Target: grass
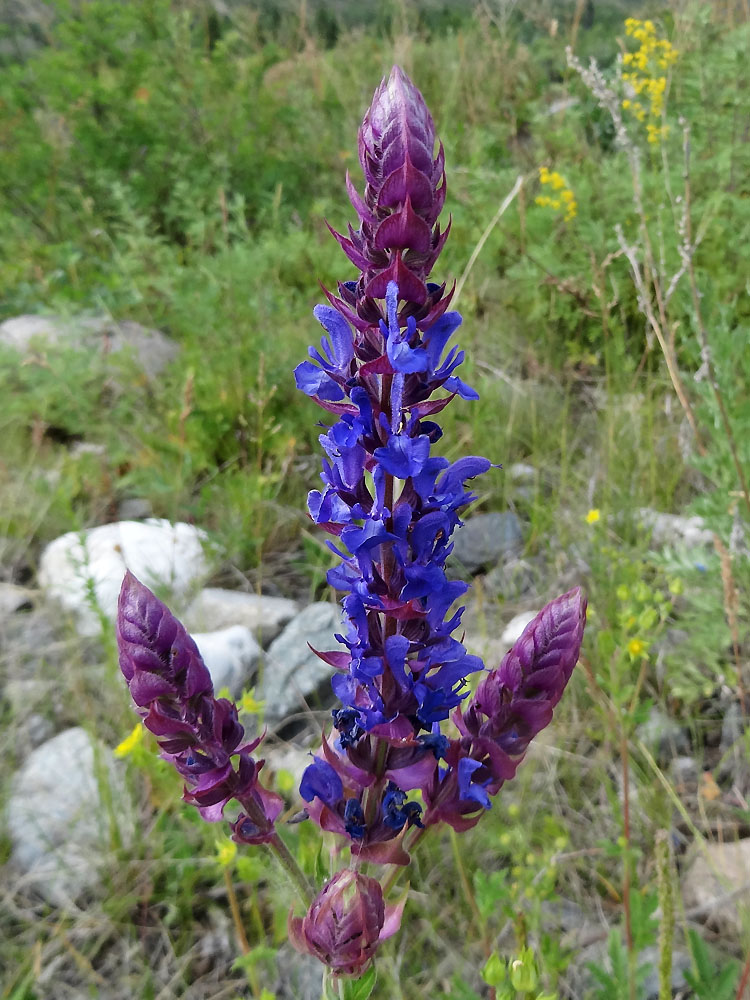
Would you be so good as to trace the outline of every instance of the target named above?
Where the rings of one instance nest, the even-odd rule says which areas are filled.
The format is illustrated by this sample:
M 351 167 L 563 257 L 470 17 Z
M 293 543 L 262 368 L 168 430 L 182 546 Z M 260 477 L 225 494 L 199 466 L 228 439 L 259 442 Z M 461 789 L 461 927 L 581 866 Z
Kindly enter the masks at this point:
M 317 480 L 317 426 L 289 374 L 316 335 L 310 308 L 349 271 L 321 219 L 340 229 L 351 218 L 341 180 L 347 167 L 356 175 L 355 132 L 375 82 L 394 59 L 403 63 L 424 92 L 446 146 L 452 226 L 439 277 L 459 277 L 519 175 L 524 180 L 513 202 L 490 229 L 460 291 L 467 380 L 480 391 L 481 402 L 447 410 L 444 442 L 448 458 L 468 451 L 536 469 L 530 489 L 521 491 L 499 470 L 485 477 L 478 510 L 515 508 L 528 525 L 525 557 L 544 569 L 538 600 L 583 576 L 592 607 L 584 658 L 551 730 L 479 826 L 453 851 L 450 838 L 427 838 L 417 856 L 403 933 L 385 947 L 375 997 L 471 999 L 504 989 L 505 959 L 519 962 L 527 985 L 508 996 L 579 995 L 581 965 L 597 965 L 588 993 L 599 1000 L 640 999 L 642 953 L 660 940 L 654 910 L 681 866 L 688 842 L 743 836 L 749 821 L 743 789 L 720 770 L 721 715 L 744 697 L 749 575 L 740 469 L 749 468 L 748 301 L 742 252 L 750 230 L 746 9 L 683 5 L 551 5 L 384 5 L 375 23 L 359 23 L 346 5 L 325 16 L 265 3 L 218 15 L 206 4 L 55 4 L 56 18 L 34 54 L 4 66 L 0 100 L 2 319 L 24 313 L 103 314 L 163 330 L 181 346 L 179 359 L 155 384 L 145 381 L 130 362 L 42 350 L 22 366 L 8 350 L 0 355 L 2 457 L 0 461 L 0 559 L 5 579 L 32 585 L 41 548 L 59 534 L 112 520 L 124 498 L 145 498 L 157 516 L 193 521 L 208 530 L 223 559 L 217 579 L 310 600 L 324 596 L 327 556 L 303 516 L 304 496 Z M 250 853 L 221 870 L 212 830 L 179 805 L 174 779 L 145 751 L 127 772 L 141 822 L 133 845 L 109 849 L 104 892 L 67 915 L 40 904 L 7 866 L 0 870 L 0 998 L 242 998 L 301 995 L 302 986 L 276 985 L 290 895 Z M 29 660 L 43 683 L 34 710 L 57 729 L 79 722 L 112 747 L 129 731 L 133 718 L 116 677 L 111 642 L 85 649 L 70 632 L 36 649 L 15 616 L 0 662 L 3 770 L 0 797 L 25 754 L 30 711 L 8 695 L 8 683 Z M 616 124 L 565 59 L 569 42 L 585 66 L 594 55 L 611 83 L 618 74 L 616 54 L 633 48 L 622 26 L 627 15 L 650 17 L 680 53 L 669 74 L 662 140 L 650 145 L 641 122 L 626 119 L 631 151 L 637 150 L 642 212 L 634 198 L 632 160 L 615 142 Z M 694 957 L 694 996 L 712 999 L 712 968 L 736 1000 L 747 936 L 719 937 L 706 921 L 683 911 L 677 894 L 675 939 L 660 944 L 663 964 L 673 948 Z M 681 723 L 691 740 L 691 753 L 719 784 L 686 792 L 638 733 L 653 705 Z M 690 127 L 689 175 L 699 316 L 686 269 L 660 317 L 661 332 L 701 434 L 696 444 L 647 313 L 684 263 L 683 118 Z M 638 512 L 702 512 L 720 544 L 702 555 L 651 549 Z M 572 221 L 535 202 L 542 165 L 563 174 L 579 204 Z M 492 640 L 518 604 L 485 594 L 472 642 Z M 327 862 L 303 824 L 285 831 L 310 871 Z M 554 922 L 561 900 L 584 913 L 588 936 Z M 230 922 L 233 892 L 246 930 L 247 949 Z M 642 270 L 646 291 L 639 296 L 623 241 Z M 701 370 L 704 333 L 710 338 L 713 377 Z M 654 863 L 667 830 L 673 855 Z

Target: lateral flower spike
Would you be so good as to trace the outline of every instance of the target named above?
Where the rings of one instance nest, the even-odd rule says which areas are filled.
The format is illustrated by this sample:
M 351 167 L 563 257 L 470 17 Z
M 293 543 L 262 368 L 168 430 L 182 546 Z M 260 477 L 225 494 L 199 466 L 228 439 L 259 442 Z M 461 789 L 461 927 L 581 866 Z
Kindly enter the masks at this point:
M 166 606 L 128 571 L 124 579 L 119 599 L 116 630 L 120 667 L 145 726 L 157 737 L 164 759 L 170 761 L 185 780 L 184 800 L 196 805 L 205 821 L 219 821 L 229 800 L 235 799 L 243 809 L 233 827 L 236 840 L 246 843 L 265 843 L 274 837 L 274 823 L 283 805 L 281 798 L 263 787 L 257 777 L 264 763 L 251 756 L 261 739 L 243 744 L 244 734 L 235 705 L 227 699 L 215 699 L 211 677 L 194 641 Z
M 453 765 L 450 772 L 438 777 L 424 793 L 427 804 L 425 823 L 441 818 L 457 829 L 465 829 L 474 824 L 491 805 L 490 796 L 497 794 L 505 781 L 513 778 L 531 742 L 549 723 L 579 658 L 585 623 L 586 599 L 579 587 L 549 602 L 528 625 L 498 666 L 485 676 L 465 708 L 459 707 L 451 717 L 462 737 L 452 742 L 445 759 Z

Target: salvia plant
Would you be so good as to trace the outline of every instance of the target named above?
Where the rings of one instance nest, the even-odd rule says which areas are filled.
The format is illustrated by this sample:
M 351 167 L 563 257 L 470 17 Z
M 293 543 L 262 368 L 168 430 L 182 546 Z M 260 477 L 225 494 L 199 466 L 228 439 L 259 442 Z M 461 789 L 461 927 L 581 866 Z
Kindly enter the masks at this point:
M 334 539 L 328 543 L 338 559 L 327 580 L 343 594 L 343 623 L 337 650 L 316 653 L 334 669 L 333 690 L 340 703 L 300 783 L 304 820 L 337 837 L 340 868 L 322 887 L 311 887 L 277 831 L 283 800 L 263 783 L 258 739 L 247 742 L 234 703 L 214 695 L 210 676 L 191 637 L 161 601 L 129 573 L 122 586 L 117 625 L 120 665 L 139 713 L 185 781 L 185 797 L 210 822 L 228 819 L 236 843 L 269 846 L 291 878 L 306 912 L 289 918 L 289 934 L 296 948 L 320 958 L 332 977 L 359 977 L 368 970 L 381 942 L 398 930 L 405 899 L 385 900 L 425 831 L 442 823 L 464 832 L 479 821 L 506 780 L 512 779 L 532 739 L 548 724 L 578 659 L 585 618 L 585 598 L 577 588 L 546 605 L 495 669 L 489 669 L 457 639 L 468 584 L 447 578 L 445 566 L 462 512 L 475 498 L 466 482 L 492 468 L 489 459 L 469 455 L 451 463 L 432 452 L 443 433 L 434 418 L 457 396 L 469 402 L 478 396 L 456 373 L 465 355 L 456 347 L 445 350 L 462 317 L 448 308 L 453 292 L 428 280 L 450 230 L 438 223 L 446 192 L 443 150 L 421 93 L 397 66 L 377 89 L 359 130 L 359 158 L 366 182 L 361 195 L 347 175 L 347 189 L 359 223 L 345 235 L 331 230 L 360 276 L 340 284 L 314 312 L 324 331 L 321 346 L 294 370 L 297 386 L 336 420 L 322 432 L 322 487 L 308 494 L 309 517 Z

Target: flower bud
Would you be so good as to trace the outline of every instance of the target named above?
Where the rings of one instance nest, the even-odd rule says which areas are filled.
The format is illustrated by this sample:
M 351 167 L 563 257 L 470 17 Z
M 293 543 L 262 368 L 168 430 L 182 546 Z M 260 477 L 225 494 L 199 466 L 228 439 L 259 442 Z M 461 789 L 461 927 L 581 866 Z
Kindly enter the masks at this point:
M 387 914 L 380 883 L 374 879 L 346 868 L 334 876 L 317 896 L 304 918 L 291 918 L 289 922 L 290 939 L 297 950 L 314 955 L 337 975 L 359 976 L 370 962 L 381 940 L 395 932 L 400 922 L 401 907 L 389 908 Z
M 331 297 L 331 301 L 356 325 L 377 322 L 378 316 L 373 300 L 384 298 L 390 281 L 396 283 L 405 306 L 402 316 L 413 315 L 422 329 L 426 329 L 447 307 L 449 296 L 444 296 L 444 286 L 428 285 L 427 279 L 446 241 L 449 226 L 441 230 L 437 220 L 444 204 L 446 191 L 443 146 L 439 143 L 435 152 L 436 134 L 432 117 L 419 90 L 399 66 L 394 66 L 388 78 L 381 82 L 365 115 L 359 133 L 359 156 L 366 183 L 362 198 L 347 175 L 347 186 L 351 202 L 360 219 L 360 229 L 355 231 L 350 225 L 348 236 L 331 231 L 350 260 L 362 273 L 357 285 L 339 285 L 343 301 Z

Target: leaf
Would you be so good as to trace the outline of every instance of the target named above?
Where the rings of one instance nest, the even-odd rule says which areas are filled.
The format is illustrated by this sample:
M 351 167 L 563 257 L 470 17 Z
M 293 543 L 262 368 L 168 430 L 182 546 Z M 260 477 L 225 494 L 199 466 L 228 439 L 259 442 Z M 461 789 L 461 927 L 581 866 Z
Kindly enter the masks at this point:
M 275 958 L 277 953 L 276 949 L 272 947 L 263 945 L 258 945 L 245 954 L 237 957 L 233 963 L 232 969 L 236 971 L 255 967 L 260 962 L 264 960 L 271 960 Z
M 344 991 L 344 1000 L 368 1000 L 374 989 L 377 977 L 377 973 L 374 965 L 371 965 L 364 975 L 357 980 L 351 980 L 347 981 Z

